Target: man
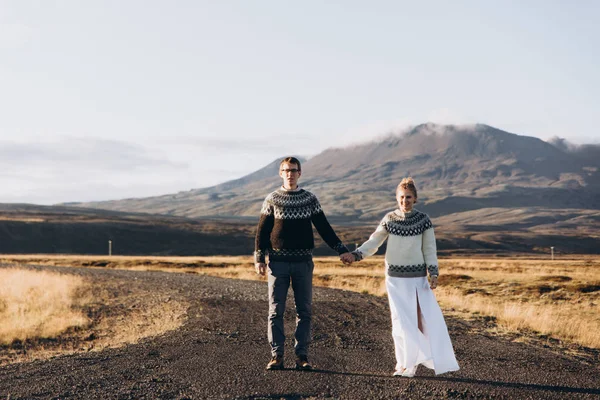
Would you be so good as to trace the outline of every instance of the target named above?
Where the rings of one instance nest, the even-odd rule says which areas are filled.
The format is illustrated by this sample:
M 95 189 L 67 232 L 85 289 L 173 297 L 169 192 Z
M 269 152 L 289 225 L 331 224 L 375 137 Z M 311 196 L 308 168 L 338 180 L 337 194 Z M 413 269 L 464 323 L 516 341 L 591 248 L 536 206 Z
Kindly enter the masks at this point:
M 340 254 L 343 260 L 355 260 L 337 236 L 327 220 L 315 195 L 298 187 L 298 181 L 301 175 L 301 163 L 297 158 L 287 157 L 281 161 L 279 174 L 283 181 L 283 186 L 267 196 L 263 204 L 257 229 L 254 255 L 256 272 L 261 275 L 265 275 L 267 268 L 265 257 L 269 255 L 268 276 L 269 304 L 268 331 L 268 339 L 271 346 L 272 359 L 267 366 L 268 370 L 283 369 L 284 344 L 285 339 L 283 318 L 288 290 L 291 282 L 294 294 L 297 317 L 295 337 L 296 369 L 309 370 L 313 368 L 308 361 L 308 347 L 310 340 L 310 330 L 312 314 L 312 281 L 314 265 L 312 261 L 312 253 L 314 246 L 312 223 L 326 243 Z

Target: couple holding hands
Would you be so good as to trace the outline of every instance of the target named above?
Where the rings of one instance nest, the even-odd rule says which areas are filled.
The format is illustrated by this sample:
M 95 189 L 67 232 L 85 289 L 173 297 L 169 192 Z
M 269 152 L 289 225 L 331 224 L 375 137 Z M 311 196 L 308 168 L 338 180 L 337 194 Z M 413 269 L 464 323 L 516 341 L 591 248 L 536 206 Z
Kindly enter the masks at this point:
M 279 174 L 283 181 L 282 187 L 269 194 L 263 204 L 257 229 L 254 255 L 256 272 L 262 275 L 268 274 L 269 307 L 268 326 L 268 338 L 271 348 L 271 358 L 266 369 L 283 369 L 285 335 L 283 317 L 288 290 L 291 282 L 296 305 L 297 321 L 295 337 L 296 368 L 302 370 L 313 369 L 308 359 L 312 313 L 312 280 L 314 265 L 312 259 L 314 244 L 312 225 L 328 245 L 340 254 L 340 259 L 347 265 L 374 254 L 383 243 L 388 240 L 385 257 L 386 285 L 392 320 L 392 335 L 395 347 L 396 364 L 393 375 L 413 377 L 420 363 L 439 374 L 459 369 L 443 316 L 432 290 L 437 287 L 438 269 L 435 238 L 432 223 L 427 215 L 413 208 L 417 200 L 417 189 L 412 178 L 404 178 L 397 187 L 396 194 L 399 208 L 386 214 L 369 239 L 351 253 L 339 239 L 327 220 L 315 195 L 297 186 L 302 172 L 300 161 L 292 156 L 281 160 Z M 266 263 L 267 253 L 269 258 L 268 267 Z

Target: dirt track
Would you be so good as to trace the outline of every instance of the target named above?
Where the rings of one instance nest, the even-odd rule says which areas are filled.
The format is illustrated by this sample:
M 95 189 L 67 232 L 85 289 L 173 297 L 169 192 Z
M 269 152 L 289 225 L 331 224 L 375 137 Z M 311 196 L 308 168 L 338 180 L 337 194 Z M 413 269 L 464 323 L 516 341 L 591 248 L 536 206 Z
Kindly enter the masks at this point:
M 68 272 L 99 280 L 134 280 L 146 288 L 189 303 L 188 320 L 179 330 L 133 345 L 107 350 L 0 367 L 0 399 L 42 398 L 55 399 L 141 399 L 302 399 L 306 398 L 373 399 L 471 398 L 544 399 L 600 398 L 600 368 L 545 349 L 470 332 L 469 323 L 447 318 L 461 371 L 437 376 L 422 366 L 413 379 L 391 377 L 394 361 L 386 299 L 344 291 L 316 288 L 314 294 L 313 342 L 310 359 L 319 370 L 308 372 L 263 370 L 269 357 L 269 347 L 266 339 L 267 293 L 266 283 L 222 279 L 186 274 L 71 268 L 58 268 L 62 272 Z M 286 326 L 289 337 L 294 323 L 293 302 L 289 297 Z M 293 348 L 290 340 L 285 365 L 293 366 Z

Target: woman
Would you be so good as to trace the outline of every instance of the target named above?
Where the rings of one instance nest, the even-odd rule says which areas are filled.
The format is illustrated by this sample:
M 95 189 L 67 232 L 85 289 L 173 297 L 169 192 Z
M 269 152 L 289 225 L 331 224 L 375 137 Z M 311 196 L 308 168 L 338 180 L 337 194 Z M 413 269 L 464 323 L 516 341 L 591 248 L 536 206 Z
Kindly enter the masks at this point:
M 438 271 L 435 238 L 432 223 L 427 215 L 413 208 L 417 200 L 417 191 L 413 178 L 404 178 L 398 186 L 396 192 L 399 209 L 387 214 L 370 238 L 352 253 L 357 261 L 374 254 L 387 238 L 388 241 L 385 259 L 386 273 L 386 284 L 392 319 L 392 334 L 395 346 L 396 366 L 393 376 L 414 377 L 418 365 L 422 364 L 439 374 L 459 369 L 444 319 L 432 290 L 437 287 Z M 426 279 L 428 271 L 431 282 Z

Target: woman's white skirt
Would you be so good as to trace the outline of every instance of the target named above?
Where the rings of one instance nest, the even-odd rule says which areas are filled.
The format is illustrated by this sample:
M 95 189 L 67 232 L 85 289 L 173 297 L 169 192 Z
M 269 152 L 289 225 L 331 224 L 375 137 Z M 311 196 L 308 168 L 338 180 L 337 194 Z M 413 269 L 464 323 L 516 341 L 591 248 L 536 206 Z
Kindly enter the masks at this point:
M 404 278 L 386 276 L 386 285 L 391 312 L 392 324 L 392 335 L 394 340 L 397 372 L 405 367 L 408 374 L 414 374 L 418 365 L 422 364 L 439 374 L 459 369 L 443 315 L 426 277 Z M 421 311 L 421 331 L 418 324 L 417 301 Z

